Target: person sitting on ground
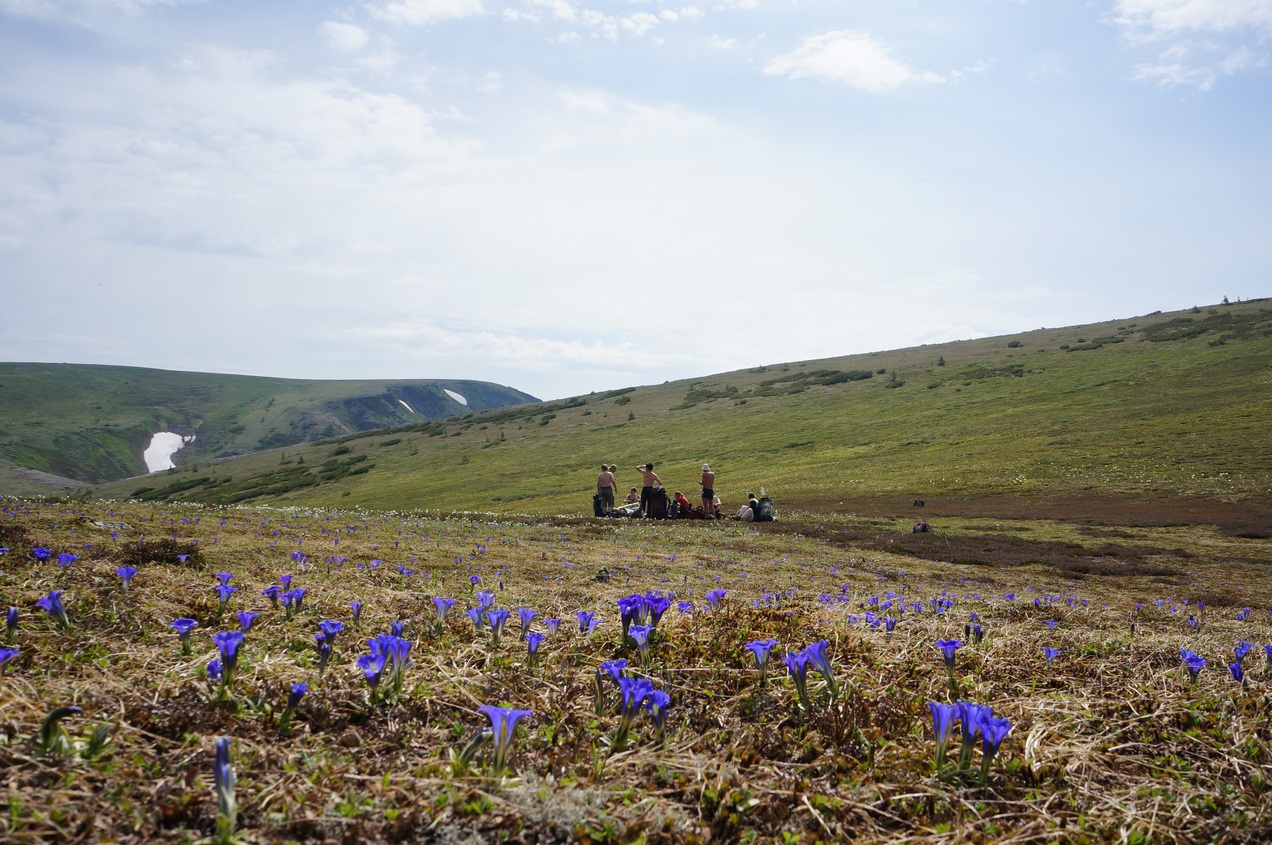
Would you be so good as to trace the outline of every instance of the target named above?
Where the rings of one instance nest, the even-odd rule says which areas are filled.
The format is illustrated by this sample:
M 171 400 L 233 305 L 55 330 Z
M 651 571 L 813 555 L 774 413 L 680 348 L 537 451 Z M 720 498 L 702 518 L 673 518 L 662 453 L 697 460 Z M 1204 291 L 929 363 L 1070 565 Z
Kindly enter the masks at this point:
M 675 491 L 673 498 L 679 508 L 679 512 L 686 515 L 692 510 L 692 506 L 688 499 L 683 494 L 681 491 Z
M 740 508 L 734 518 L 740 520 L 747 522 L 752 522 L 754 520 L 758 506 L 758 502 L 753 493 L 748 493 L 748 502 Z
M 631 487 L 627 495 L 624 500 L 625 504 L 639 503 L 640 499 L 640 495 L 637 487 Z

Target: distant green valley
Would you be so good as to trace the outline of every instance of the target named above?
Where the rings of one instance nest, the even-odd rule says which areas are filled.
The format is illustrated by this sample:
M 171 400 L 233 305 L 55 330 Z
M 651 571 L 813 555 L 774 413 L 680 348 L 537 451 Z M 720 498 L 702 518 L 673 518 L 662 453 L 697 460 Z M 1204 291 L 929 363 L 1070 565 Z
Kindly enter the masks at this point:
M 0 363 L 0 493 L 36 493 L 145 475 L 143 452 L 157 431 L 195 437 L 179 452 L 178 465 L 224 459 L 372 430 L 535 402 L 535 397 L 508 387 L 472 380 L 295 380 L 96 365 Z

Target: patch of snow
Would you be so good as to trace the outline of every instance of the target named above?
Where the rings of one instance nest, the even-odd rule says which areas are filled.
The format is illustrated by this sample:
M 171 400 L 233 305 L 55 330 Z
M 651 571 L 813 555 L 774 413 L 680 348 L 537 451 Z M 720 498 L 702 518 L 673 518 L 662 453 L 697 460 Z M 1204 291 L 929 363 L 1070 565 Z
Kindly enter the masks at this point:
M 183 436 L 169 432 L 159 432 L 154 434 L 149 445 L 143 453 L 143 459 L 150 473 L 175 468 L 172 458 L 183 446 L 195 440 L 195 435 Z
M 398 400 L 400 404 L 402 404 L 410 413 L 414 414 L 416 413 L 407 402 L 399 398 Z
M 468 406 L 468 400 L 463 395 L 445 388 L 443 391 L 456 401 L 463 405 Z

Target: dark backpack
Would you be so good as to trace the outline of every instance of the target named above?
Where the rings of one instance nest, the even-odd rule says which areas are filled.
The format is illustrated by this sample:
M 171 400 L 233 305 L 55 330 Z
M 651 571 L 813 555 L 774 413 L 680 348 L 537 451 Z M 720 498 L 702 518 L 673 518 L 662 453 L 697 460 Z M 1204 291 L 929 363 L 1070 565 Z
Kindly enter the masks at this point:
M 664 488 L 660 487 L 654 487 L 650 496 L 648 517 L 655 519 L 666 519 L 668 515 L 668 498 Z
M 775 521 L 775 507 L 771 499 L 764 497 L 759 500 L 755 515 L 754 521 L 761 522 Z

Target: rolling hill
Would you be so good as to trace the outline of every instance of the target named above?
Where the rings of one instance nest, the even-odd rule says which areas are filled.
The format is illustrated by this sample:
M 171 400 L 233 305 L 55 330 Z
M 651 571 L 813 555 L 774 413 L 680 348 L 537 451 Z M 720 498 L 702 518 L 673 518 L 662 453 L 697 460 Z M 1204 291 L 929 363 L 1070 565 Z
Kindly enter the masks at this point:
M 95 365 L 0 363 L 0 490 L 12 493 L 37 493 L 136 476 L 147 471 L 142 455 L 154 432 L 167 431 L 196 438 L 181 451 L 179 463 L 227 458 L 372 429 L 537 401 L 532 396 L 507 387 L 470 380 L 294 380 Z
M 635 465 L 652 459 L 666 485 L 695 496 L 698 471 L 705 460 L 719 472 L 718 491 L 728 505 L 764 484 L 782 506 L 818 510 L 908 506 L 918 496 L 932 504 L 991 499 L 1003 506 L 1023 507 L 1032 502 L 1067 503 L 1096 511 L 1106 501 L 1202 502 L 1250 508 L 1267 504 L 1272 483 L 1272 441 L 1265 434 L 1272 411 L 1272 313 L 1266 301 L 1251 301 L 1065 328 L 1044 328 L 1020 334 L 821 360 L 763 365 L 719 375 L 475 413 L 195 464 L 158 475 L 97 486 L 91 496 L 199 502 L 358 506 L 375 509 L 585 514 L 600 463 L 618 463 L 620 484 L 638 484 Z

